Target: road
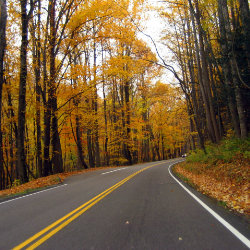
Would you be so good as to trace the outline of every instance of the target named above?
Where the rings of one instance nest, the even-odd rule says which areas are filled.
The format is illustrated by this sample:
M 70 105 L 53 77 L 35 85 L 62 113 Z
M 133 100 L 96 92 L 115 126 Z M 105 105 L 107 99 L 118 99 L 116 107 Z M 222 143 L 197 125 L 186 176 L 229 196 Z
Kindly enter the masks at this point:
M 43 249 L 50 250 L 74 249 L 78 250 L 87 249 L 101 250 L 110 249 L 119 250 L 138 249 L 162 250 L 183 249 L 215 250 L 226 249 L 238 250 L 250 248 L 250 224 L 230 212 L 219 206 L 214 201 L 199 193 L 179 180 L 173 178 L 169 166 L 183 159 L 178 159 L 95 171 L 70 177 L 61 185 L 15 199 L 0 201 L 0 250 L 16 249 Z

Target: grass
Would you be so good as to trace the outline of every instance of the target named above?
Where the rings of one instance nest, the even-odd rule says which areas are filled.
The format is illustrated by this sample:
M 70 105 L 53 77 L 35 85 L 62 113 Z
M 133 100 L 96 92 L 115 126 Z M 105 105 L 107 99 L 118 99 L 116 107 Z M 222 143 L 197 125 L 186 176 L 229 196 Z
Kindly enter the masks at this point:
M 218 201 L 218 204 L 223 207 L 226 208 L 228 208 L 227 203 L 223 201 Z

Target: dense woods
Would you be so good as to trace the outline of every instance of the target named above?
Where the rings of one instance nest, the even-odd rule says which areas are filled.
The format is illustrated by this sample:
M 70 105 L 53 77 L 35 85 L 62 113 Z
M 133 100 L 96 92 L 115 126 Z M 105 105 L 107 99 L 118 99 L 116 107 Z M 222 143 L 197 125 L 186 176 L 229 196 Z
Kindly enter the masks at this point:
M 247 0 L 224 0 L 200 1 L 196 0 L 168 1 L 154 8 L 142 0 L 105 1 L 61 0 L 6 0 L 1 0 L 0 37 L 0 178 L 0 190 L 41 176 L 93 167 L 128 165 L 177 157 L 190 149 L 194 150 L 198 147 L 204 149 L 205 142 L 219 143 L 227 135 L 233 135 L 243 139 L 248 137 L 249 130 L 250 82 L 250 50 L 249 5 Z M 149 9 L 154 9 L 166 25 L 161 35 L 163 43 L 169 53 L 157 50 L 157 54 L 153 53 L 151 47 L 137 35 L 143 31 Z M 171 84 L 167 84 L 162 76 L 164 70 L 168 74 Z
M 197 0 L 170 1 L 160 11 L 160 15 L 164 21 L 169 25 L 164 34 L 162 41 L 173 54 L 173 59 L 177 65 L 179 71 L 174 73 L 185 95 L 188 109 L 193 149 L 194 149 L 197 141 L 199 146 L 205 150 L 204 146 L 204 142 L 208 140 L 214 143 L 219 143 L 224 136 L 232 134 L 239 138 L 247 139 L 249 131 L 249 106 L 250 102 L 249 61 L 249 26 L 246 22 L 250 21 L 249 4 L 247 0 L 230 1 L 224 0 L 201 1 Z M 164 61 L 163 62 L 164 67 L 169 67 Z M 197 132 L 197 136 L 192 136 L 193 132 Z

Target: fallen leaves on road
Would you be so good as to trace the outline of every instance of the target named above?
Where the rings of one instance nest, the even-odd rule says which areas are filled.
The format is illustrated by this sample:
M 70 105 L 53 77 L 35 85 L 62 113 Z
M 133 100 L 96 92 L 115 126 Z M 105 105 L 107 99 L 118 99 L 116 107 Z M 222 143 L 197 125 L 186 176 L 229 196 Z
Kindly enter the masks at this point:
M 112 168 L 114 167 L 101 167 L 99 168 L 92 168 L 78 171 L 63 173 L 52 175 L 45 177 L 35 179 L 27 183 L 8 189 L 0 191 L 0 198 L 5 197 L 7 197 L 11 195 L 22 193 L 34 190 L 40 188 L 46 187 L 54 185 L 61 183 L 68 177 L 73 175 L 80 174 L 85 172 L 89 172 L 103 169 Z
M 246 215 L 250 215 L 250 165 L 249 161 L 240 155 L 237 155 L 232 162 L 228 163 L 224 163 L 223 161 L 218 161 L 213 164 L 207 164 L 184 162 L 186 163 L 179 164 L 174 167 L 174 171 L 188 179 L 188 181 L 195 185 L 200 192 L 218 200 L 222 205 L 226 206 L 230 209 L 235 210 Z

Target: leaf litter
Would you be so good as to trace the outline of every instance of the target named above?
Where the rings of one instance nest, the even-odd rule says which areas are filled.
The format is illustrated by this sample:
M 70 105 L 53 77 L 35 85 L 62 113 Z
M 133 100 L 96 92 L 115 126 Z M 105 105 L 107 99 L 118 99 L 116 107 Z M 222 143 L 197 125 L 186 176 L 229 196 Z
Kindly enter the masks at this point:
M 98 168 L 91 168 L 77 171 L 62 173 L 52 175 L 45 177 L 34 179 L 24 184 L 18 185 L 5 190 L 1 190 L 0 193 L 0 198 L 3 198 L 18 194 L 28 193 L 28 192 L 36 190 L 41 188 L 45 188 L 51 186 L 63 183 L 63 182 L 66 178 L 70 176 L 87 172 L 91 172 L 93 171 L 111 168 L 115 168 L 113 167 L 100 167 Z
M 184 177 L 184 181 L 188 182 L 188 183 L 193 185 L 196 189 L 204 194 L 209 196 L 219 201 L 219 205 L 220 204 L 227 208 L 238 212 L 245 215 L 250 219 L 250 164 L 249 159 L 244 158 L 241 154 L 237 154 L 230 162 L 225 162 L 222 160 L 216 160 L 213 164 L 186 162 L 174 166 L 174 172 L 180 175 L 180 177 Z

